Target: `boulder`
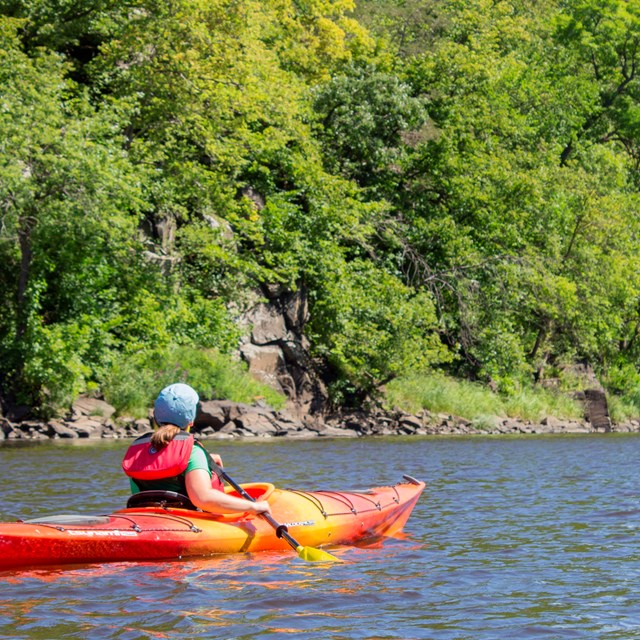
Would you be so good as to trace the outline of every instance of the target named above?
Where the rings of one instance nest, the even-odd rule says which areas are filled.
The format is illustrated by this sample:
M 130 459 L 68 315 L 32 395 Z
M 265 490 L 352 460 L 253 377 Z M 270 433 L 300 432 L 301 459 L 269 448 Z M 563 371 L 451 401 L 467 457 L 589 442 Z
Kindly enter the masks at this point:
M 216 431 L 220 430 L 228 421 L 228 406 L 226 410 L 224 405 L 217 400 L 200 402 L 198 413 L 194 422 L 194 431 L 201 432 L 207 428 L 211 428 Z
M 241 356 L 248 363 L 249 371 L 254 378 L 272 387 L 290 397 L 295 394 L 295 385 L 291 376 L 287 373 L 283 351 L 279 346 L 271 344 L 262 346 L 250 343 L 246 343 L 240 349 Z
M 153 423 L 148 420 L 150 419 L 141 418 L 135 420 L 130 426 L 131 429 L 141 435 L 150 431 L 153 430 Z
M 234 421 L 229 421 L 217 432 L 218 434 L 229 435 L 234 436 L 237 432 L 237 427 Z
M 115 408 L 103 400 L 95 398 L 83 396 L 79 396 L 73 404 L 72 409 L 77 415 L 88 416 L 99 416 L 107 419 L 112 417 L 115 412 Z
M 288 333 L 283 315 L 280 312 L 275 305 L 271 305 L 260 303 L 252 310 L 251 317 L 253 327 L 251 337 L 253 344 L 258 345 L 265 345 L 286 339 Z
M 80 438 L 99 438 L 102 436 L 103 424 L 86 416 L 84 416 L 71 423 L 66 423 L 67 426 L 75 431 Z
M 352 429 L 332 427 L 333 426 L 325 426 L 327 427 L 319 431 L 318 434 L 321 437 L 347 437 L 354 438 L 359 436 L 358 432 Z
M 399 423 L 401 427 L 409 428 L 410 430 L 414 431 L 419 428 L 423 426 L 422 420 L 415 416 L 405 414 L 400 418 Z
M 67 438 L 74 439 L 79 437 L 78 433 L 73 429 L 72 429 L 62 422 L 57 420 L 52 420 L 47 423 L 48 428 L 52 433 L 54 438 Z
M 247 413 L 234 420 L 237 427 L 252 434 L 256 435 L 275 434 L 278 429 L 268 417 L 259 413 Z
M 12 423 L 6 418 L 0 417 L 0 439 L 4 439 L 5 436 L 10 432 L 14 430 Z
M 559 431 L 563 430 L 564 426 L 563 422 L 557 418 L 551 416 L 547 416 L 541 420 L 541 425 L 548 428 L 548 431 Z
M 292 439 L 309 439 L 318 437 L 319 433 L 316 431 L 304 428 L 300 429 L 286 432 L 286 437 Z

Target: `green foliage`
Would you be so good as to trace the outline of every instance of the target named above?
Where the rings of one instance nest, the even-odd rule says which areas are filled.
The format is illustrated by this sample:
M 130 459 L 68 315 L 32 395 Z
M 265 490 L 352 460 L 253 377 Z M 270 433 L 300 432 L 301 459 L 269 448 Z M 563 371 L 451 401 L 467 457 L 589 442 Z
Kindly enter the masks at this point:
M 41 417 L 48 418 L 56 414 L 60 407 L 68 406 L 79 393 L 86 390 L 86 383 L 91 374 L 91 370 L 86 361 L 91 345 L 91 338 L 88 327 L 77 323 L 61 323 L 49 326 L 34 326 L 29 328 L 24 342 L 27 347 L 23 353 L 25 363 L 21 373 L 22 387 L 17 399 L 35 405 Z
M 444 2 L 432 7 L 430 53 L 407 61 L 408 79 L 415 93 L 429 96 L 426 105 L 432 119 L 432 135 L 406 157 L 398 181 L 404 188 L 386 192 L 398 214 L 404 270 L 412 283 L 432 290 L 449 344 L 456 345 L 461 356 L 456 365 L 482 379 L 493 379 L 504 391 L 514 388 L 546 363 L 562 359 L 586 359 L 602 370 L 618 358 L 620 345 L 634 345 L 630 337 L 637 324 L 639 284 L 632 262 L 640 217 L 635 184 L 635 146 L 623 137 L 618 116 L 622 104 L 635 104 L 634 49 L 624 46 L 633 40 L 637 21 L 628 3 L 543 3 L 533 8 L 517 3 L 492 3 L 480 0 L 469 3 Z M 580 30 L 564 28 L 565 23 L 577 24 L 580 14 Z
M 608 397 L 608 407 L 611 420 L 615 423 L 625 422 L 632 419 L 637 420 L 640 415 L 640 391 L 637 389 L 632 392 L 619 396 L 615 395 Z
M 162 348 L 172 343 L 196 345 L 205 348 L 216 348 L 224 352 L 230 351 L 237 342 L 239 337 L 238 328 L 232 323 L 227 310 L 219 298 L 208 300 L 196 295 L 189 296 L 189 290 L 183 290 L 183 295 L 158 294 L 141 287 L 129 300 L 119 316 L 113 318 L 111 329 L 120 338 L 125 351 L 133 353 L 152 345 Z
M 0 245 L 7 281 L 1 360 L 5 391 L 13 391 L 16 398 L 47 414 L 68 404 L 74 395 L 105 373 L 117 352 L 129 352 L 150 344 L 186 343 L 229 350 L 239 337 L 222 301 L 184 286 L 177 294 L 172 282 L 166 282 L 158 267 L 145 258 L 137 228 L 141 210 L 147 206 L 144 199 L 147 169 L 133 164 L 123 147 L 119 121 L 128 111 L 113 103 L 94 110 L 83 91 L 64 79 L 66 67 L 54 53 L 31 58 L 20 52 L 17 40 L 10 35 L 16 23 L 4 21 L 5 48 L 0 52 L 1 95 L 5 108 L 0 116 L 1 143 L 0 148 L 0 196 L 4 211 Z
M 403 0 L 399 2 L 395 0 L 378 0 L 369 2 L 358 2 L 354 13 L 358 21 L 372 30 L 402 56 L 419 55 L 429 51 L 429 46 L 432 42 L 435 34 L 442 28 L 441 22 L 443 18 L 438 13 L 438 0 Z
M 194 387 L 202 400 L 217 399 L 227 399 L 238 402 L 251 403 L 261 397 L 271 406 L 278 409 L 284 406 L 285 398 L 271 388 L 254 380 L 241 364 L 214 350 L 205 350 L 169 345 L 165 348 L 152 348 L 122 357 L 114 363 L 103 383 L 105 399 L 114 405 L 119 415 L 146 416 L 160 389 L 175 382 L 185 382 Z
M 640 390 L 640 373 L 636 365 L 631 363 L 626 363 L 616 366 L 611 366 L 606 373 L 605 382 L 608 389 L 615 393 L 622 394 L 630 394 L 632 395 Z
M 436 373 L 426 375 L 411 375 L 400 377 L 387 384 L 385 401 L 389 408 L 397 407 L 401 409 L 415 413 L 425 408 L 434 413 L 448 413 L 469 419 L 473 419 L 485 415 L 504 415 L 500 398 L 481 385 L 455 379 Z
M 373 392 L 380 385 L 406 371 L 424 371 L 435 363 L 446 361 L 450 358 L 435 332 L 437 323 L 432 302 L 427 294 L 417 294 L 393 277 L 363 261 L 357 260 L 343 265 L 344 272 L 337 272 L 335 280 L 327 290 L 322 300 L 316 300 L 311 328 L 317 344 L 326 345 L 317 349 L 339 373 L 339 377 L 349 381 L 357 388 Z
M 0 321 L 0 390 L 3 396 L 26 402 L 48 415 L 78 392 L 124 376 L 123 361 L 140 364 L 143 388 L 157 392 L 155 359 L 140 354 L 186 349 L 233 352 L 240 334 L 233 314 L 264 283 L 307 290 L 311 317 L 307 330 L 313 355 L 323 359 L 336 400 L 361 399 L 392 379 L 442 366 L 450 373 L 493 383 L 512 399 L 547 367 L 579 360 L 589 362 L 628 408 L 632 405 L 640 347 L 640 274 L 635 263 L 640 230 L 640 97 L 639 66 L 640 8 L 624 0 L 467 1 L 313 0 L 169 0 L 151 1 L 0 1 L 0 271 L 3 311 Z
M 412 97 L 410 86 L 394 75 L 377 71 L 373 68 L 352 69 L 349 74 L 335 78 L 318 89 L 314 105 L 321 118 L 322 129 L 320 135 L 324 147 L 325 161 L 331 169 L 357 181 L 362 186 L 377 184 L 392 180 L 402 162 L 404 149 L 403 136 L 416 135 L 427 119 L 423 99 Z
M 0 100 L 4 107 L 0 116 L 0 198 L 4 222 L 0 231 L 0 250 L 7 274 L 4 305 L 2 371 L 22 398 L 50 412 L 52 404 L 78 390 L 87 374 L 81 362 L 87 350 L 84 337 L 92 331 L 82 324 L 87 316 L 103 315 L 118 297 L 126 297 L 130 270 L 137 266 L 131 255 L 139 247 L 134 237 L 141 197 L 139 177 L 123 152 L 117 129 L 117 117 L 112 111 L 93 111 L 82 92 L 74 92 L 72 84 L 64 80 L 65 66 L 55 54 L 43 54 L 32 59 L 20 52 L 17 39 L 10 34 L 17 24 L 3 20 L 4 47 L 0 51 Z M 135 278 L 145 277 L 140 270 Z
M 584 416 L 584 411 L 582 405 L 573 399 L 571 395 L 558 391 L 538 387 L 528 388 L 522 387 L 503 398 L 506 414 L 512 417 L 520 417 L 533 421 L 538 421 L 547 416 L 553 416 L 563 419 L 581 420 Z

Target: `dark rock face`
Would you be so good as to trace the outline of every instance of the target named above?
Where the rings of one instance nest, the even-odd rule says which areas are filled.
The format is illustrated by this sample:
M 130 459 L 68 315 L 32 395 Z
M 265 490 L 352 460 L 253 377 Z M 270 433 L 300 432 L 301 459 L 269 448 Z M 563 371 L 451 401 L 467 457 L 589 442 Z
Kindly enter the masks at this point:
M 241 322 L 251 328 L 239 349 L 240 357 L 248 363 L 249 370 L 256 378 L 282 392 L 289 400 L 288 409 L 301 417 L 324 412 L 328 405 L 328 394 L 309 352 L 309 344 L 303 333 L 304 326 L 308 319 L 308 303 L 306 291 L 303 286 L 294 292 L 282 290 L 278 287 L 265 287 L 263 292 L 268 301 L 258 303 L 243 315 Z
M 586 417 L 594 429 L 607 432 L 611 431 L 612 426 L 609 414 L 607 401 L 605 393 L 599 389 L 587 389 L 584 393 L 585 397 L 586 413 Z

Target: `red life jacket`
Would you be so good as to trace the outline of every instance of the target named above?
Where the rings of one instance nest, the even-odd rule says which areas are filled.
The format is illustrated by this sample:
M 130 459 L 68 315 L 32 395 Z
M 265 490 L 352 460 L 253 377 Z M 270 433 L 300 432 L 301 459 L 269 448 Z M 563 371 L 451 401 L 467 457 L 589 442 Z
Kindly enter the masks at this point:
M 138 438 L 130 445 L 123 459 L 122 466 L 124 473 L 133 480 L 148 481 L 178 477 L 186 470 L 194 444 L 200 446 L 206 454 L 212 477 L 212 487 L 219 490 L 223 490 L 223 485 L 221 479 L 221 470 L 208 453 L 195 439 L 193 435 L 185 432 L 180 432 L 165 446 L 158 450 L 151 443 L 152 432 Z

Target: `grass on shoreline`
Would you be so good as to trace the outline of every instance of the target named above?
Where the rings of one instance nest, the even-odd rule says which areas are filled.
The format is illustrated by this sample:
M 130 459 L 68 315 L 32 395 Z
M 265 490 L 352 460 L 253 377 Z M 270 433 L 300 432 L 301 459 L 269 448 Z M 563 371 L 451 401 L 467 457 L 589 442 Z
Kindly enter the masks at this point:
M 102 388 L 106 400 L 116 407 L 117 415 L 146 416 L 159 390 L 168 384 L 178 381 L 186 382 L 195 388 L 203 400 L 216 398 L 251 404 L 258 398 L 276 410 L 284 406 L 286 398 L 271 387 L 256 381 L 242 364 L 214 350 L 202 351 L 186 347 L 170 347 L 164 349 L 146 350 L 122 359 L 114 364 Z M 496 418 L 514 418 L 537 422 L 548 416 L 566 420 L 580 420 L 584 418 L 584 406 L 566 392 L 539 387 L 523 388 L 509 395 L 495 393 L 483 385 L 433 373 L 428 375 L 409 375 L 392 380 L 386 387 L 384 406 L 388 409 L 398 408 L 409 413 L 416 413 L 424 409 L 434 413 L 446 413 L 470 420 L 479 428 L 494 426 Z M 623 422 L 640 415 L 640 391 L 623 395 L 608 394 L 609 411 L 614 422 Z
M 455 379 L 440 374 L 408 376 L 396 379 L 388 384 L 386 390 L 386 406 L 399 408 L 410 413 L 415 413 L 423 409 L 436 413 L 446 413 L 462 417 L 475 423 L 479 427 L 490 424 L 496 417 L 511 418 L 518 418 L 534 422 L 539 421 L 546 416 L 553 416 L 562 419 L 583 419 L 584 411 L 580 403 L 563 393 L 543 388 L 522 389 L 515 393 L 507 396 L 494 393 L 483 385 Z

